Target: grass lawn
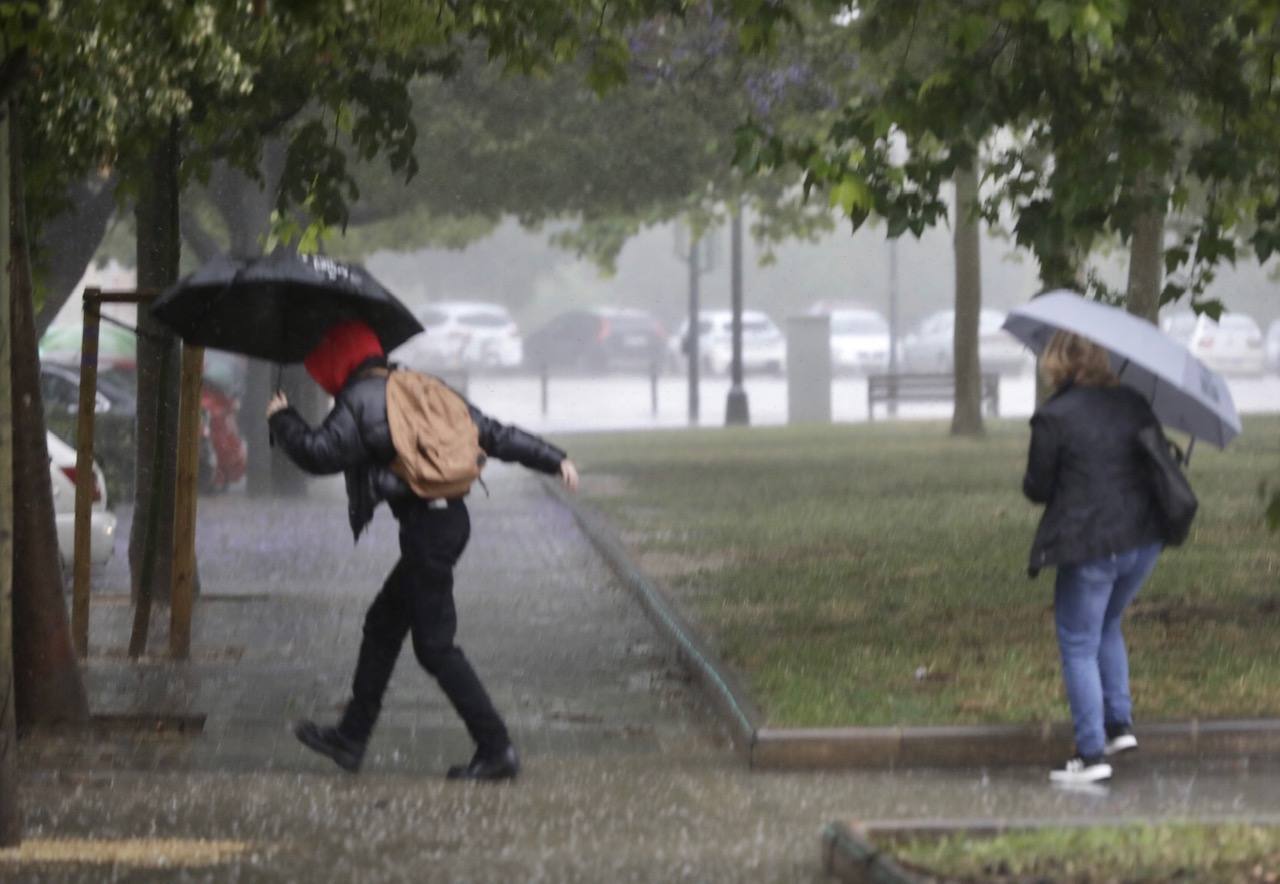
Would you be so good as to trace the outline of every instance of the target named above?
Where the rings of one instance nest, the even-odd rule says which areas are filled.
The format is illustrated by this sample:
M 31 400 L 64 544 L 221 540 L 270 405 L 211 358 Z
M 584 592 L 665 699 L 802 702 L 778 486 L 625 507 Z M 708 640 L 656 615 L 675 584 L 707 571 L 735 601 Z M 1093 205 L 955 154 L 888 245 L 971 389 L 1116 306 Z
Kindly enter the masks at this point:
M 1029 430 L 1025 421 L 991 422 L 985 440 L 952 440 L 944 424 L 915 422 L 804 428 L 761 428 L 578 436 L 563 440 L 584 471 L 583 496 L 610 516 L 642 567 L 661 581 L 726 661 L 740 673 L 772 726 L 807 726 L 1021 722 L 1066 719 L 1052 621 L 1052 570 L 1030 582 L 1025 566 L 1038 511 L 1020 493 Z M 1280 535 L 1266 531 L 1259 483 L 1280 480 L 1280 417 L 1245 420 L 1245 433 L 1224 453 L 1198 445 L 1190 472 L 1202 505 L 1188 545 L 1166 553 L 1126 620 L 1137 715 L 1141 720 L 1280 715 Z
M 991 838 L 957 836 L 908 842 L 890 848 L 901 862 L 952 881 L 1032 880 L 1058 882 L 1169 882 L 1275 881 L 1280 868 L 1280 828 L 1243 825 L 1162 824 L 1087 828 L 1051 828 L 1006 834 Z

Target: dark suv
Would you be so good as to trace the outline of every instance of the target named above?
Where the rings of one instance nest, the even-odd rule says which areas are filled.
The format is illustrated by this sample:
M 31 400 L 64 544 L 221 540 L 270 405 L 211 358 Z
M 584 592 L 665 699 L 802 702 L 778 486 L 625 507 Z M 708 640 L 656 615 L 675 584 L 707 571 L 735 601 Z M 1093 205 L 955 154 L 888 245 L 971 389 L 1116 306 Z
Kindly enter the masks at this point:
M 524 344 L 524 360 L 526 367 L 537 370 L 543 367 L 601 372 L 623 368 L 646 370 L 655 365 L 662 367 L 666 333 L 659 321 L 644 310 L 619 308 L 597 308 L 570 311 L 557 316 L 540 329 L 526 336 Z

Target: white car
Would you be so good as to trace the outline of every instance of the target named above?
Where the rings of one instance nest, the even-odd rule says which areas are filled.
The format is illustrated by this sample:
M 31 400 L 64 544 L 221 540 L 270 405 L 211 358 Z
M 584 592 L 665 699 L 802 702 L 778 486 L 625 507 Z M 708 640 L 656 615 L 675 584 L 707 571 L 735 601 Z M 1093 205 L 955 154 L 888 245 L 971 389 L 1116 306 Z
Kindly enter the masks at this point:
M 50 459 L 50 472 L 58 545 L 65 576 L 69 577 L 74 557 L 76 453 L 74 449 L 52 433 L 47 433 L 47 443 Z M 93 566 L 103 566 L 112 558 L 115 542 L 116 516 L 107 510 L 106 485 L 100 468 L 94 463 L 94 491 L 90 523 L 90 558 Z
M 523 363 L 523 343 L 517 325 L 505 307 L 487 302 L 455 301 L 441 301 L 422 306 L 413 312 L 426 330 L 407 341 L 390 354 L 392 360 L 416 369 L 429 370 L 467 368 L 515 368 Z
M 786 344 L 782 333 L 773 320 L 760 311 L 744 310 L 742 314 L 742 362 L 744 371 L 768 371 L 780 373 L 784 370 L 786 361 Z M 724 374 L 730 370 L 732 362 L 732 310 L 704 310 L 699 312 L 699 357 L 702 368 L 713 374 Z M 689 323 L 686 317 L 669 341 L 668 348 L 673 364 L 684 365 L 687 358 Z
M 926 318 L 915 331 L 905 337 L 900 345 L 904 370 L 913 373 L 952 373 L 954 369 L 953 351 L 954 337 L 954 310 L 936 312 Z M 982 371 L 1003 374 L 1018 374 L 1033 366 L 1033 358 L 1028 350 L 1015 338 L 1001 328 L 1006 316 L 998 310 L 982 309 L 979 318 L 979 360 Z
M 1271 323 L 1268 330 L 1265 344 L 1268 364 L 1273 372 L 1280 374 L 1280 318 Z
M 828 312 L 830 319 L 830 350 L 833 370 L 839 371 L 865 373 L 874 373 L 886 371 L 889 365 L 890 331 L 888 321 L 881 313 L 868 309 L 833 309 Z
M 1206 314 L 1197 315 L 1190 311 L 1179 311 L 1163 318 L 1160 325 L 1164 332 L 1185 346 L 1208 367 L 1224 374 L 1238 374 L 1261 375 L 1265 370 L 1265 356 L 1261 329 L 1251 317 L 1236 313 L 1225 314 L 1216 322 Z

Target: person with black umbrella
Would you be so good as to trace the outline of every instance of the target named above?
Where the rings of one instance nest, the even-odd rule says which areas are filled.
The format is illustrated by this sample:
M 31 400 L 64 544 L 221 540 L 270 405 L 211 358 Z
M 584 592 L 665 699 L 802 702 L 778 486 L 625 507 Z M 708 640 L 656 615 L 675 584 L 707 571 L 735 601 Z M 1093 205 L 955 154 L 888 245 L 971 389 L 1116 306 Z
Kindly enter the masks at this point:
M 463 495 L 425 498 L 415 493 L 392 463 L 398 458 L 387 413 L 388 370 L 383 347 L 374 331 L 361 321 L 345 321 L 333 326 L 303 362 L 308 372 L 336 401 L 320 427 L 312 429 L 279 392 L 268 403 L 267 416 L 274 439 L 298 466 L 312 474 L 345 473 L 350 522 L 357 541 L 379 503 L 386 500 L 398 521 L 401 556 L 367 612 L 351 697 L 338 724 L 329 727 L 302 720 L 294 729 L 299 741 L 350 771 L 358 771 L 381 707 L 382 698 L 406 636 L 411 636 L 416 659 L 435 679 L 463 721 L 477 748 L 471 761 L 448 769 L 450 779 L 498 780 L 515 778 L 520 768 L 519 758 L 504 722 L 467 658 L 454 642 L 457 622 L 453 594 L 453 568 L 469 542 L 470 522 Z M 466 403 L 484 454 L 558 476 L 573 491 L 578 486 L 578 472 L 566 453 L 533 434 L 497 422 Z

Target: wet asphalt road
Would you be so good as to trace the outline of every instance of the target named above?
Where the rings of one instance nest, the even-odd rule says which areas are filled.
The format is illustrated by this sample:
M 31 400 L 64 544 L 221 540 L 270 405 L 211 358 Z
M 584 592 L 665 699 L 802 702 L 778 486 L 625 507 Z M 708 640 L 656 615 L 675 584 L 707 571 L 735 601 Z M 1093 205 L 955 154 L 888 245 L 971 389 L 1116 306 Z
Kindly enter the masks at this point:
M 889 820 L 952 817 L 992 819 L 1280 818 L 1280 765 L 1242 762 L 1121 766 L 1112 786 L 1083 793 L 1051 789 L 1039 769 L 778 774 L 747 771 L 728 747 L 725 735 L 641 614 L 579 532 L 570 515 L 532 479 L 514 470 L 493 470 L 490 498 L 476 495 L 472 544 L 459 570 L 460 641 L 490 686 L 523 751 L 526 771 L 514 785 L 476 786 L 445 782 L 441 771 L 470 751 L 460 726 L 407 652 L 401 659 L 364 772 L 351 777 L 301 749 L 288 734 L 289 722 L 300 715 L 333 716 L 345 697 L 364 607 L 394 558 L 394 525 L 385 513 L 353 553 L 336 484 L 323 482 L 306 501 L 255 503 L 234 494 L 202 503 L 199 543 L 206 595 L 197 609 L 194 660 L 187 664 L 122 662 L 129 613 L 119 560 L 108 569 L 95 596 L 87 677 L 95 711 L 197 713 L 208 716 L 201 736 L 181 737 L 123 732 L 94 738 L 42 737 L 21 745 L 27 838 L 169 838 L 234 840 L 244 852 L 190 868 L 0 861 L 0 881 L 821 881 L 818 845 L 822 827 L 833 819 Z M 160 616 L 152 647 L 165 644 Z

